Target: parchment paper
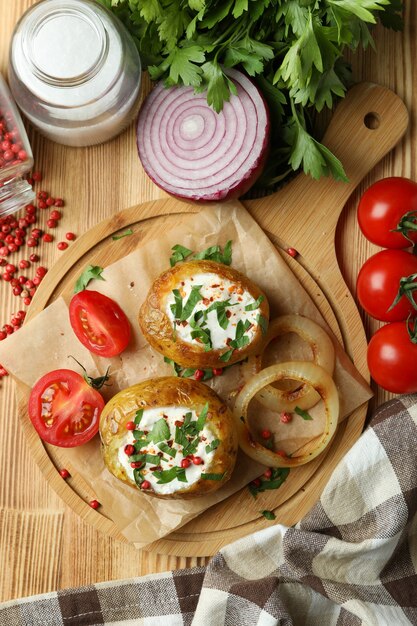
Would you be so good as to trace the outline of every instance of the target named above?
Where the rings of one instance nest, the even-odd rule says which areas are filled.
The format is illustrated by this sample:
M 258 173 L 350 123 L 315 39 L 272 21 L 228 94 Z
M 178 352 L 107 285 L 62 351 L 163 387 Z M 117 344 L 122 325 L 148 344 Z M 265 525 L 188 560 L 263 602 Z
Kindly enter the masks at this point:
M 179 227 L 161 233 L 132 253 L 106 268 L 103 273 L 104 281 L 94 280 L 88 287 L 111 297 L 119 303 L 132 323 L 132 340 L 128 348 L 119 358 L 105 359 L 92 355 L 78 342 L 69 324 L 67 304 L 61 297 L 13 335 L 0 343 L 0 361 L 14 378 L 30 387 L 42 375 L 56 368 L 64 367 L 80 371 L 79 367 L 68 355 L 73 355 L 93 374 L 103 374 L 110 364 L 112 385 L 103 389 L 107 399 L 119 390 L 150 377 L 172 374 L 172 369 L 146 342 L 139 329 L 137 318 L 139 309 L 153 280 L 168 267 L 172 245 L 181 244 L 196 252 L 217 244 L 224 246 L 229 239 L 233 242 L 232 266 L 244 273 L 262 288 L 268 297 L 272 317 L 288 313 L 300 313 L 316 321 L 328 329 L 316 306 L 267 237 L 245 209 L 236 204 L 230 203 L 207 208 L 197 214 L 179 217 Z M 90 487 L 101 503 L 103 513 L 111 518 L 126 538 L 140 548 L 182 526 L 207 508 L 234 493 L 264 470 L 241 453 L 232 479 L 215 494 L 191 500 L 161 500 L 148 496 L 118 481 L 106 469 L 101 457 L 98 437 L 85 446 L 65 450 L 66 459 Z M 341 400 L 341 420 L 370 398 L 371 391 L 334 338 L 337 356 L 334 377 Z M 315 419 L 306 422 L 297 416 L 291 424 L 282 424 L 273 414 L 263 413 L 262 418 L 274 433 L 276 445 L 290 453 L 322 432 L 324 419 L 320 405 L 310 411 Z M 237 389 L 250 374 L 247 363 L 230 368 L 208 383 L 231 405 Z

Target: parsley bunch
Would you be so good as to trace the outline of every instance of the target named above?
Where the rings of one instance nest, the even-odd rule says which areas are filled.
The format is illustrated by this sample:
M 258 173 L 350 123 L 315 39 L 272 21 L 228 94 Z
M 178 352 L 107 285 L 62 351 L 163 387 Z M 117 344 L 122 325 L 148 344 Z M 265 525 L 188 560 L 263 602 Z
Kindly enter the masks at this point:
M 153 80 L 163 79 L 167 86 L 180 85 L 193 86 L 196 92 L 207 91 L 207 101 L 218 113 L 234 91 L 234 86 L 227 76 L 227 68 L 238 66 L 256 81 L 269 105 L 272 125 L 272 152 L 260 185 L 274 185 L 299 167 L 315 178 L 331 174 L 337 179 L 346 179 L 342 165 L 311 133 L 310 115 L 332 106 L 335 98 L 343 97 L 350 80 L 350 70 L 342 55 L 345 49 L 374 46 L 370 29 L 379 18 L 384 25 L 397 30 L 401 28 L 402 0 L 99 0 L 113 10 L 129 29 L 138 47 L 143 64 Z

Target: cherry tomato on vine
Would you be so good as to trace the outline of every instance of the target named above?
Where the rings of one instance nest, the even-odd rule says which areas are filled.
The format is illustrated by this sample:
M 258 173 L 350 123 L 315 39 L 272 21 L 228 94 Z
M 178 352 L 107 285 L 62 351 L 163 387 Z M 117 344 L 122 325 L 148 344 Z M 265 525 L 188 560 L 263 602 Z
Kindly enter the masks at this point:
M 48 443 L 61 447 L 74 447 L 86 443 L 98 432 L 100 415 L 105 403 L 100 393 L 91 387 L 81 375 L 71 370 L 63 369 L 57 369 L 43 376 L 36 382 L 31 392 L 28 405 L 29 416 L 33 425 L 41 438 Z
M 367 313 L 377 320 L 389 322 L 404 320 L 417 309 L 417 295 L 414 290 L 417 289 L 417 256 L 403 250 L 383 250 L 370 257 L 363 265 L 358 275 L 357 282 L 357 296 L 361 305 Z M 391 308 L 400 289 L 406 295 L 401 295 L 398 302 Z M 415 303 L 415 307 L 410 300 Z
M 83 290 L 73 296 L 69 306 L 70 323 L 74 332 L 81 343 L 91 352 L 106 357 L 111 357 L 120 354 L 127 346 L 130 340 L 131 330 L 129 322 L 125 314 L 116 302 L 110 298 L 98 292 L 90 290 Z
M 357 214 L 359 225 L 365 237 L 370 241 L 382 247 L 396 249 L 410 247 L 413 243 L 417 243 L 417 183 L 403 177 L 390 177 L 378 181 L 372 185 L 365 191 L 360 200 Z M 401 232 L 391 232 L 397 228 L 401 228 Z
M 409 334 L 409 328 L 412 335 L 417 342 L 416 330 L 417 320 L 409 323 L 406 321 L 390 323 L 380 328 L 373 336 L 369 342 L 367 356 L 369 369 L 372 377 L 378 385 L 388 391 L 399 394 L 417 393 L 417 343 L 413 342 Z

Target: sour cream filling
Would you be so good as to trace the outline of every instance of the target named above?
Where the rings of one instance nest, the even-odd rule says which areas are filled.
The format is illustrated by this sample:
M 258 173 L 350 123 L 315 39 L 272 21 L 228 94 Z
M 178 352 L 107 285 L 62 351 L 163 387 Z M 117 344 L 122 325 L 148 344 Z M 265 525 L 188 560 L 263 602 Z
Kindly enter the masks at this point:
M 199 292 L 203 298 L 196 303 L 190 316 L 186 320 L 178 321 L 175 314 L 175 307 L 176 303 L 174 291 L 169 294 L 166 301 L 165 313 L 175 327 L 177 336 L 184 342 L 193 345 L 203 345 L 200 337 L 193 337 L 193 329 L 192 322 L 198 312 L 204 313 L 205 317 L 203 328 L 209 331 L 211 349 L 219 350 L 228 348 L 230 341 L 235 340 L 237 326 L 240 321 L 248 326 L 244 333 L 251 343 L 258 328 L 260 311 L 259 306 L 252 310 L 245 310 L 249 306 L 254 306 L 256 301 L 248 291 L 243 289 L 241 285 L 225 279 L 214 273 L 201 273 L 185 279 L 178 284 L 176 288 L 182 298 L 183 306 L 185 306 L 193 288 L 200 286 Z M 215 303 L 228 302 L 224 309 L 227 317 L 227 326 L 223 328 L 219 323 L 218 310 L 214 309 L 205 314 L 207 309 Z M 201 324 L 201 318 L 198 323 Z
M 179 423 L 184 421 L 186 415 L 191 414 L 190 424 L 195 423 L 198 419 L 197 413 L 188 407 L 169 406 L 145 409 L 137 429 L 146 433 L 150 433 L 157 422 L 164 419 L 169 429 L 170 435 L 164 441 L 156 443 L 152 441 L 140 447 L 136 443 L 137 454 L 146 453 L 150 455 L 156 455 L 160 457 L 159 463 L 147 463 L 140 468 L 140 472 L 144 480 L 148 480 L 153 491 L 160 494 L 170 494 L 187 488 L 200 479 L 202 473 L 209 473 L 209 468 L 214 456 L 215 450 L 207 450 L 216 439 L 209 426 L 205 425 L 199 432 L 197 446 L 193 453 L 194 457 L 198 457 L 203 461 L 197 465 L 191 461 L 190 466 L 184 469 L 186 482 L 181 481 L 176 478 L 166 483 L 158 483 L 158 472 L 170 470 L 174 467 L 181 468 L 181 462 L 185 457 L 183 453 L 183 446 L 175 442 L 175 437 L 177 428 L 175 422 Z M 135 431 L 127 431 L 118 452 L 118 460 L 129 478 L 134 481 L 134 470 L 131 466 L 131 461 L 125 450 L 126 445 L 135 443 Z M 174 456 L 168 454 L 158 446 L 168 447 Z

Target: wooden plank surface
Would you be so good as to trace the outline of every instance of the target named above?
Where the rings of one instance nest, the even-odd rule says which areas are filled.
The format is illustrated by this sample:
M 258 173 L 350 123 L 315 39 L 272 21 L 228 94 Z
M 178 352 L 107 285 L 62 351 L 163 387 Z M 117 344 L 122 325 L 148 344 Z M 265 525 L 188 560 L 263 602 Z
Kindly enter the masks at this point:
M 0 384 L 0 447 L 1 453 L 0 504 L 0 550 L 3 565 L 0 583 L 0 600 L 66 587 L 133 576 L 203 563 L 204 559 L 162 556 L 152 552 L 138 552 L 131 547 L 101 535 L 74 513 L 53 492 L 25 448 L 26 441 L 16 423 L 17 410 L 13 384 L 6 377 Z M 44 140 L 31 129 L 30 136 L 37 168 L 44 173 L 43 187 L 67 201 L 62 222 L 56 235 L 59 241 L 68 230 L 81 234 L 105 218 L 140 201 L 156 199 L 162 196 L 143 174 L 137 158 L 133 129 L 130 128 L 118 138 L 102 146 L 84 149 L 66 148 Z M 412 116 L 405 140 L 379 165 L 366 178 L 348 202 L 339 221 L 337 232 L 337 250 L 340 267 L 348 286 L 353 292 L 358 268 L 369 255 L 378 250 L 359 234 L 355 218 L 355 210 L 360 192 L 373 181 L 388 175 L 416 176 L 415 110 L 417 95 L 414 89 L 415 73 L 417 6 L 412 0 L 406 0 L 405 30 L 401 35 L 378 28 L 375 33 L 377 53 L 371 50 L 352 58 L 355 78 L 371 80 L 391 88 L 403 98 Z M 0 0 L 0 70 L 5 71 L 11 30 L 21 13 L 34 2 L 29 0 Z M 0 324 L 8 321 L 18 305 L 8 286 L 0 284 Z M 61 253 L 51 244 L 42 247 L 42 263 L 50 268 L 59 258 Z M 375 388 L 375 397 L 371 404 L 372 408 L 388 398 L 389 394 Z M 363 315 L 366 332 L 370 333 L 377 325 Z M 13 559 L 5 559 L 6 547 L 15 555 Z M 52 543 L 50 550 L 39 550 L 40 546 Z

